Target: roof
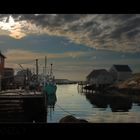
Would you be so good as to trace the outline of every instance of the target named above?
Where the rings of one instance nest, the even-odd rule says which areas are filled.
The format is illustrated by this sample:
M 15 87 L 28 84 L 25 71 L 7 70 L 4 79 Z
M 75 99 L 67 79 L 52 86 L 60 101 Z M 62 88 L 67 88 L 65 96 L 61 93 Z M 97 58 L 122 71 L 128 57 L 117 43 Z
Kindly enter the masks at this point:
M 12 68 L 4 68 L 4 70 L 15 70 Z
M 132 72 L 132 71 L 128 65 L 113 65 L 118 72 Z
M 101 74 L 108 74 L 107 70 L 103 69 L 98 69 L 100 70 L 94 70 L 86 77 L 88 78 L 92 77 L 96 77 Z
M 0 56 L 4 58 L 6 58 L 1 52 L 0 50 Z

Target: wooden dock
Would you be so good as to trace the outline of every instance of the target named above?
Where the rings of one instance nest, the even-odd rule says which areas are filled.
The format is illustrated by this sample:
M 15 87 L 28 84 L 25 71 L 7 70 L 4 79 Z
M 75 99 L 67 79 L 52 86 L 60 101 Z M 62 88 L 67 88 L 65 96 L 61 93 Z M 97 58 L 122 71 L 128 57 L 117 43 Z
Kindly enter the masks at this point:
M 99 92 L 97 91 L 101 92 L 105 90 L 109 85 L 107 84 L 97 84 L 99 85 L 95 84 L 90 84 L 87 82 L 82 82 L 82 81 L 78 83 L 78 90 L 83 93 L 85 92 L 85 93 L 89 92 L 90 94 L 90 92 L 92 93 Z
M 44 96 L 42 95 L 0 95 L 0 100 L 3 99 L 12 99 L 10 100 L 17 99 L 32 99 L 39 98 L 37 99 L 41 98 L 44 98 Z
M 16 91 L 9 91 L 7 92 L 1 92 L 0 95 L 0 122 L 34 122 L 47 122 L 47 111 L 46 102 L 44 94 L 37 92 L 39 93 L 34 94 L 33 92 L 29 92 L 23 91 L 22 92 Z

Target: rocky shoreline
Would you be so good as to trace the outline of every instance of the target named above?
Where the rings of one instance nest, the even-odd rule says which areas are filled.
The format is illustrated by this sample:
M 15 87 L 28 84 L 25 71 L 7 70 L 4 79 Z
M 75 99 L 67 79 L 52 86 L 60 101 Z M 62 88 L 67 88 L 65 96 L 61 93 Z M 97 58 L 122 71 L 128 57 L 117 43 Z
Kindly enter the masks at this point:
M 140 73 L 136 73 L 138 74 L 132 74 L 134 75 L 130 78 L 124 81 L 117 83 L 114 84 L 107 88 L 106 87 L 106 91 L 111 92 L 111 91 L 115 92 L 113 91 L 117 92 L 121 92 L 129 94 L 140 94 Z

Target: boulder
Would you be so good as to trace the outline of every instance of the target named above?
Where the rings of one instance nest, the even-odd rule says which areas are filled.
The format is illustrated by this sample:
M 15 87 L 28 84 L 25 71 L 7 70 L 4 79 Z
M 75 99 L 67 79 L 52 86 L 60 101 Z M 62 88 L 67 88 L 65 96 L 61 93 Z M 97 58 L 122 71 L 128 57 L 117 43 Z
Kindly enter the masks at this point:
M 59 123 L 87 123 L 89 122 L 83 119 L 78 119 L 71 115 L 67 115 L 69 116 L 66 116 L 61 119 L 60 119 Z

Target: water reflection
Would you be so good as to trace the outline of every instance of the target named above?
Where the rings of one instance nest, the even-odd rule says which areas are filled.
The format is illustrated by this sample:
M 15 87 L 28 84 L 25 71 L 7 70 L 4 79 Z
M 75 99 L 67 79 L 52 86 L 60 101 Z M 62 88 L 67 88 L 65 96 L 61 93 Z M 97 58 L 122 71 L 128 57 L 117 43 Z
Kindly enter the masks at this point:
M 48 105 L 47 110 L 48 114 L 49 112 L 49 118 L 51 122 L 52 120 L 52 115 L 54 112 L 55 105 L 57 101 L 56 93 L 52 94 L 49 94 L 47 97 L 47 107 Z
M 110 107 L 113 113 L 114 112 L 128 112 L 132 107 L 132 100 L 129 98 L 121 97 L 117 96 L 119 97 L 114 97 L 110 99 Z
M 47 104 L 49 108 L 54 108 L 57 101 L 56 93 L 52 94 L 49 94 L 47 97 Z
M 98 108 L 107 108 L 109 106 L 111 108 L 112 112 L 128 112 L 132 107 L 132 98 L 125 96 L 127 97 L 119 96 L 109 96 L 104 93 L 95 93 L 93 94 L 89 93 L 85 93 L 85 96 L 86 98 L 90 103 Z
M 107 99 L 108 98 L 100 94 L 96 94 L 86 93 L 85 95 L 87 100 L 93 105 L 94 105 L 98 108 L 107 108 L 108 103 Z
M 79 91 L 79 95 L 77 85 L 58 85 L 57 93 L 56 94 L 57 98 L 57 102 L 54 102 L 54 108 L 52 108 L 48 107 L 47 120 L 48 123 L 55 123 L 59 122 L 59 120 L 67 115 L 69 115 L 69 113 L 74 114 L 75 117 L 85 119 L 92 123 L 119 123 L 124 122 L 122 123 L 129 122 L 127 123 L 136 122 L 140 123 L 140 107 L 136 104 L 140 103 L 140 95 L 135 96 L 134 94 L 132 95 L 125 96 L 124 93 L 114 93 L 114 92 L 110 94 L 106 93 L 95 93 L 97 92 L 91 93 L 84 93 Z

